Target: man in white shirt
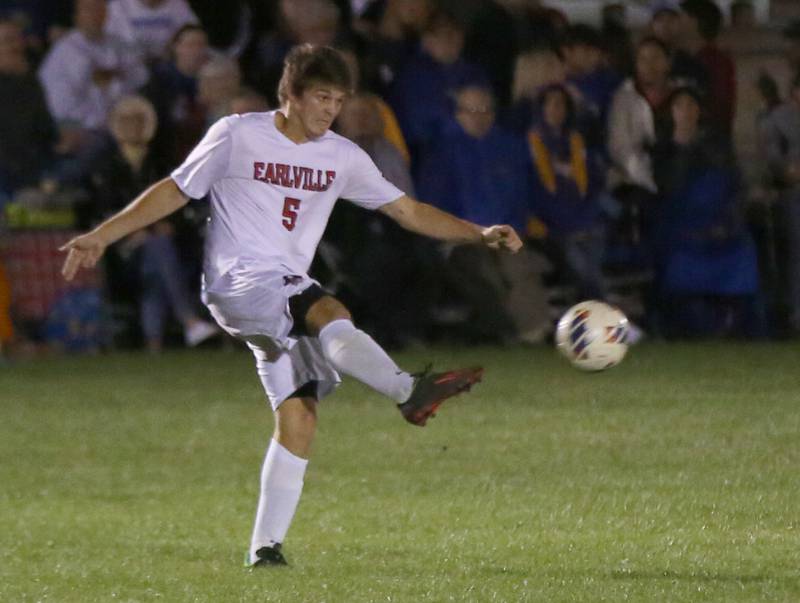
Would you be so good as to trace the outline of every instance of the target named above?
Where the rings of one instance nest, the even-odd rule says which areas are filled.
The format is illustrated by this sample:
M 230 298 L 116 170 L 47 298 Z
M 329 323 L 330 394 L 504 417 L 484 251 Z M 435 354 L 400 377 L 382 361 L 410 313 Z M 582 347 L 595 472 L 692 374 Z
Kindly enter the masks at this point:
M 108 7 L 108 19 L 105 25 L 105 32 L 122 40 L 145 60 L 163 58 L 167 53 L 172 38 L 179 29 L 185 25 L 198 23 L 198 19 L 186 0 L 113 0 Z
M 74 147 L 81 147 L 81 139 L 93 131 L 104 129 L 110 109 L 120 97 L 134 91 L 146 82 L 148 75 L 144 65 L 135 57 L 126 51 L 120 41 L 105 34 L 103 28 L 106 18 L 106 0 L 77 0 L 74 14 L 75 28 L 58 41 L 48 54 L 39 70 L 39 77 L 45 91 L 49 110 L 61 128 L 63 137 L 75 142 Z
M 218 121 L 172 176 L 150 187 L 129 206 L 92 231 L 68 242 L 62 249 L 69 252 L 62 272 L 69 281 L 80 267 L 93 267 L 109 244 L 179 209 L 191 198 L 211 197 L 212 211 L 205 252 L 203 298 L 218 323 L 229 333 L 244 340 L 254 353 L 259 374 L 276 416 L 276 433 L 268 449 L 261 476 L 261 492 L 247 564 L 252 565 L 281 565 L 286 563 L 280 549 L 299 500 L 310 447 L 316 427 L 316 403 L 339 383 L 339 372 L 347 373 L 397 402 L 402 415 L 411 423 L 422 426 L 445 399 L 467 390 L 483 376 L 480 367 L 414 376 L 400 369 L 370 336 L 355 327 L 347 309 L 306 274 L 337 198 L 346 198 L 365 208 L 379 210 L 413 232 L 456 243 L 482 244 L 515 253 L 523 246 L 516 232 L 507 224 L 484 228 L 412 199 L 384 179 L 366 153 L 355 144 L 329 130 L 351 88 L 350 72 L 340 54 L 331 48 L 302 45 L 289 52 L 279 88 L 280 111 L 229 116 Z

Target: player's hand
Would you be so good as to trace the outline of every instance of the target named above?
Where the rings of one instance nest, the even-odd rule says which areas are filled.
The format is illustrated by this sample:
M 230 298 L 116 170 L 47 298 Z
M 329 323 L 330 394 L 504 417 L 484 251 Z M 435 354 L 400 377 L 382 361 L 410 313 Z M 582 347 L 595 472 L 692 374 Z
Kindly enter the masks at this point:
M 94 267 L 104 252 L 107 244 L 97 232 L 91 232 L 74 238 L 59 248 L 59 251 L 68 252 L 66 259 L 62 268 L 62 274 L 66 281 L 71 281 L 81 268 L 90 268 Z
M 496 225 L 484 229 L 481 234 L 481 239 L 482 243 L 492 249 L 504 251 L 512 253 L 516 253 L 521 249 L 523 244 L 520 238 L 514 229 L 508 225 Z

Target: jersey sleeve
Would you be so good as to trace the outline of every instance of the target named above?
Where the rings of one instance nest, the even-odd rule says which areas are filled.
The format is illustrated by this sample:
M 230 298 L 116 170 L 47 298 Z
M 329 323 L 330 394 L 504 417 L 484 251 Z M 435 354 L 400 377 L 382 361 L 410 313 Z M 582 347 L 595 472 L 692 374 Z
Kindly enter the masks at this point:
M 191 198 L 199 199 L 207 195 L 213 184 L 224 177 L 228 171 L 229 161 L 231 153 L 232 143 L 230 118 L 223 118 L 211 126 L 203 138 L 187 157 L 182 164 L 172 172 L 171 176 L 181 191 Z
M 346 182 L 340 196 L 363 208 L 373 210 L 378 208 L 403 196 L 405 193 L 385 179 L 369 155 L 353 143 Z

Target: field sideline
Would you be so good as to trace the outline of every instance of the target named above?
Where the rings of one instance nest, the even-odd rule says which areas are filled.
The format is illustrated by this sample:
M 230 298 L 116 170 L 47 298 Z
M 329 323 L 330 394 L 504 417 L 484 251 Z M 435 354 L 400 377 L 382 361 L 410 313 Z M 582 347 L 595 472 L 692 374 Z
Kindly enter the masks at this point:
M 800 601 L 800 347 L 796 344 L 642 345 L 618 369 L 589 376 L 573 370 L 549 348 L 440 348 L 398 355 L 402 365 L 415 370 L 431 359 L 439 366 L 483 363 L 487 370 L 485 382 L 469 395 L 448 404 L 424 430 L 405 424 L 391 404 L 350 380 L 320 407 L 320 429 L 296 520 L 284 545 L 291 567 L 250 572 L 241 567 L 255 509 L 260 464 L 272 425 L 249 355 L 244 352 L 169 352 L 156 359 L 140 354 L 58 359 L 0 368 L 0 601 L 278 601 L 283 602 L 550 601 Z

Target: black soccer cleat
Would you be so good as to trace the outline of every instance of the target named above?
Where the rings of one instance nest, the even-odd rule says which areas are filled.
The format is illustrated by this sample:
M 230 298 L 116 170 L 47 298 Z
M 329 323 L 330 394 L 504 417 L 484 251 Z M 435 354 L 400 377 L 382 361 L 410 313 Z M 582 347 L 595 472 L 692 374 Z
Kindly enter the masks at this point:
M 281 551 L 281 544 L 274 544 L 276 545 L 262 547 L 256 551 L 257 560 L 252 565 L 252 567 L 283 566 L 289 565 Z
M 481 381 L 484 370 L 481 366 L 465 369 L 459 369 L 438 373 L 432 373 L 429 368 L 416 377 L 414 388 L 408 400 L 398 406 L 404 418 L 413 425 L 424 426 L 429 417 L 435 416 L 436 411 L 446 399 L 467 391 L 476 383 Z

